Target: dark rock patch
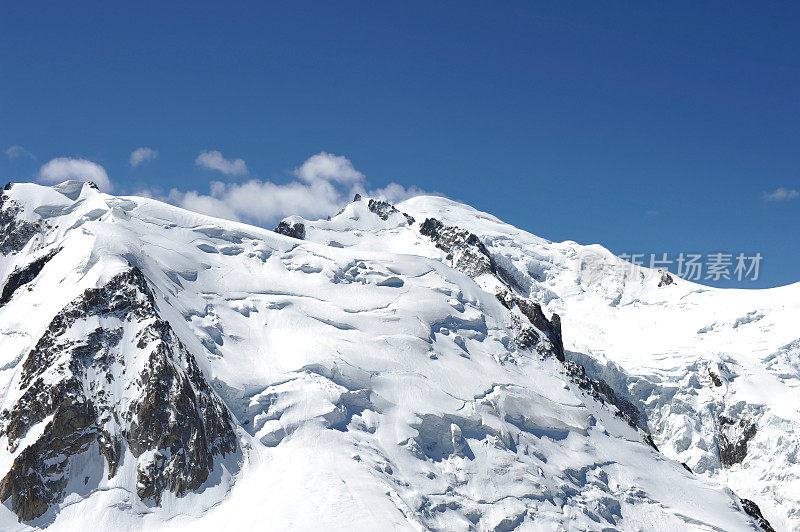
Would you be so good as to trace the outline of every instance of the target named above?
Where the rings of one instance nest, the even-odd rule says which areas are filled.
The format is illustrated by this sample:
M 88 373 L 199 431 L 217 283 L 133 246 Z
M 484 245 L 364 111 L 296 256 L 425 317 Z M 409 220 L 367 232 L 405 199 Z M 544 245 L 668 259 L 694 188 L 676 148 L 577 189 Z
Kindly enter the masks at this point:
M 287 236 L 301 240 L 305 239 L 305 228 L 304 224 L 297 222 L 291 224 L 285 221 L 281 221 L 278 225 L 274 230 L 274 232 Z
M 380 218 L 385 221 L 394 213 L 399 213 L 401 212 L 388 202 L 374 199 L 370 199 L 368 202 L 368 209 Z M 410 225 L 414 223 L 415 221 L 413 217 L 405 213 L 401 213 L 406 218 L 406 222 Z
M 776 532 L 767 520 L 763 516 L 760 509 L 756 503 L 750 500 L 742 498 L 740 499 L 743 510 L 750 516 L 751 516 L 757 525 L 766 532 Z
M 434 218 L 427 218 L 419 228 L 421 234 L 430 238 L 438 248 L 445 252 L 447 258 L 451 263 L 452 267 L 471 277 L 476 277 L 484 273 L 497 274 L 499 269 L 485 246 L 475 234 L 457 227 L 444 225 L 441 221 Z
M 39 233 L 43 230 L 43 226 L 41 222 L 31 222 L 21 219 L 19 215 L 21 211 L 19 204 L 2 193 L 0 196 L 0 254 L 7 255 L 19 252 L 27 245 L 31 238 Z
M 35 279 L 44 267 L 46 263 L 56 255 L 61 250 L 54 250 L 49 253 L 33 261 L 24 267 L 16 269 L 10 274 L 0 296 L 0 306 L 7 304 L 17 289 Z
M 756 425 L 749 420 L 745 419 L 734 419 L 721 414 L 719 417 L 719 439 L 718 443 L 720 459 L 723 466 L 730 467 L 743 461 L 747 453 L 747 442 L 754 437 L 756 433 Z
M 636 427 L 640 418 L 640 413 L 635 405 L 623 398 L 617 396 L 613 388 L 604 381 L 600 379 L 595 379 L 588 376 L 584 367 L 580 364 L 576 362 L 569 360 L 564 363 L 566 375 L 580 388 L 602 404 L 606 401 L 617 408 L 617 414 L 624 419 L 632 427 Z M 655 449 L 658 450 L 651 438 L 648 443 Z
M 662 287 L 671 285 L 675 283 L 673 278 L 668 271 L 664 270 L 659 270 L 661 276 L 659 282 L 658 287 Z
M 502 291 L 495 295 L 499 301 L 508 309 L 518 308 L 534 327 L 545 334 L 550 342 L 554 356 L 561 362 L 565 362 L 560 316 L 554 313 L 549 321 L 544 314 L 540 304 L 518 296 L 509 291 Z M 517 344 L 523 348 L 533 345 L 539 340 L 539 335 L 529 327 L 521 326 L 517 339 Z
M 235 452 L 237 445 L 229 412 L 207 383 L 194 358 L 184 347 L 168 323 L 158 317 L 153 296 L 142 273 L 135 267 L 112 278 L 103 288 L 90 289 L 59 312 L 23 363 L 19 383 L 24 392 L 18 401 L 0 413 L 0 436 L 6 436 L 10 450 L 14 450 L 32 427 L 52 416 L 41 435 L 15 459 L 10 470 L 0 483 L 0 501 L 11 500 L 11 507 L 21 521 L 39 517 L 53 504 L 63 499 L 69 476 L 69 457 L 91 450 L 95 442 L 107 464 L 110 478 L 115 476 L 125 445 L 137 459 L 137 492 L 140 498 L 159 504 L 165 489 L 180 496 L 203 485 L 213 467 L 215 456 Z M 79 320 L 99 325 L 83 339 L 70 337 L 69 331 Z M 129 373 L 124 352 L 145 358 L 142 368 Z M 135 346 L 125 345 L 122 324 L 135 328 Z M 126 390 L 125 396 L 116 396 L 118 389 Z

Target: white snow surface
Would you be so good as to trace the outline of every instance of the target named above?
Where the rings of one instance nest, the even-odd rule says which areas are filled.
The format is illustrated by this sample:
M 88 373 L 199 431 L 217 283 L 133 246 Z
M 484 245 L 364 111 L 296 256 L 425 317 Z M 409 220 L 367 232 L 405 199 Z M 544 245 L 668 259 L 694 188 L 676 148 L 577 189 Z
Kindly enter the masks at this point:
M 5 409 L 19 396 L 14 383 L 26 356 L 58 312 L 87 288 L 96 287 L 133 265 L 141 269 L 155 295 L 159 314 L 171 324 L 237 422 L 242 453 L 220 464 L 201 490 L 181 497 L 167 495 L 158 507 L 137 497 L 134 474 L 123 466 L 116 477 L 89 491 L 75 483 L 47 519 L 21 524 L 7 506 L 0 506 L 0 530 L 91 529 L 245 530 L 271 528 L 307 530 L 755 530 L 736 496 L 753 499 L 776 530 L 800 530 L 800 452 L 800 284 L 766 290 L 720 290 L 682 281 L 659 288 L 660 272 L 630 266 L 601 247 L 549 242 L 463 204 L 439 197 L 418 196 L 395 206 L 415 219 L 412 225 L 398 212 L 383 220 L 367 208 L 367 199 L 353 202 L 330 220 L 289 219 L 306 225 L 306 239 L 301 241 L 268 230 L 196 214 L 148 198 L 112 196 L 69 181 L 53 187 L 16 183 L 5 195 L 20 205 L 20 219 L 47 224 L 20 252 L 0 257 L 1 277 L 55 248 L 62 250 L 0 310 L 0 399 Z M 451 268 L 445 254 L 418 231 L 427 216 L 474 233 L 513 280 L 519 294 L 560 315 L 567 358 L 579 362 L 639 408 L 645 418 L 638 429 L 577 387 L 556 359 L 514 346 L 509 311 L 495 298 L 493 277 L 471 278 Z M 741 464 L 723 468 L 717 451 L 719 415 L 749 419 L 758 427 Z M 74 478 L 103 474 L 103 458 L 95 449 L 71 460 Z M 0 440 L 0 477 L 7 473 L 15 454 Z M 660 453 L 642 441 L 650 431 Z M 36 440 L 35 426 L 23 440 Z

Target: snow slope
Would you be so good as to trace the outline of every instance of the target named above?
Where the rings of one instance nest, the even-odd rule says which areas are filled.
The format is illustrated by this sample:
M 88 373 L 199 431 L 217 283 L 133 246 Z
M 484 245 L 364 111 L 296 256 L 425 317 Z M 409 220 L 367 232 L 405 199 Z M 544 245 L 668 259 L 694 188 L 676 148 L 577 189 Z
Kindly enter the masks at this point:
M 675 278 L 674 284 L 659 287 L 661 273 L 625 263 L 599 246 L 581 246 L 571 242 L 551 243 L 503 223 L 489 215 L 442 198 L 415 198 L 398 206 L 416 217 L 436 216 L 448 223 L 464 227 L 480 236 L 492 255 L 518 277 L 530 296 L 543 302 L 546 311 L 561 314 L 568 357 L 583 363 L 595 375 L 605 379 L 647 413 L 647 424 L 660 450 L 670 457 L 688 464 L 692 470 L 757 502 L 770 522 L 778 529 L 800 529 L 800 435 L 797 429 L 800 418 L 798 387 L 800 356 L 800 283 L 775 289 L 755 290 L 714 289 Z M 725 468 L 719 457 L 720 416 L 753 424 L 757 428 L 742 462 Z
M 6 288 L 0 310 L 0 384 L 3 413 L 18 411 L 37 346 L 48 333 L 72 351 L 92 326 L 121 339 L 93 346 L 98 353 L 125 362 L 106 386 L 107 374 L 81 369 L 81 392 L 87 401 L 106 404 L 123 419 L 115 425 L 123 449 L 115 472 L 95 443 L 70 448 L 62 468 L 69 482 L 43 501 L 45 512 L 19 523 L 8 498 L 0 509 L 0 528 L 73 530 L 79 527 L 148 529 L 292 528 L 296 529 L 589 530 L 752 530 L 757 527 L 738 496 L 753 500 L 776 529 L 797 528 L 796 400 L 798 377 L 798 285 L 767 291 L 721 291 L 682 282 L 658 288 L 659 272 L 629 270 L 602 247 L 547 242 L 464 205 L 441 198 L 417 197 L 396 207 L 360 198 L 329 220 L 286 219 L 285 231 L 303 239 L 192 213 L 150 199 L 104 195 L 89 185 L 67 182 L 52 188 L 20 183 L 3 192 L 0 270 Z M 141 404 L 140 380 L 126 374 L 146 365 L 155 344 L 136 343 L 149 325 L 163 322 L 168 363 L 174 382 L 191 381 L 186 393 L 166 394 L 146 410 L 173 412 L 158 426 L 171 436 L 143 447 L 130 437 L 143 415 L 120 405 Z M 64 334 L 53 328 L 54 318 L 86 298 L 87 290 L 103 290 L 141 271 L 143 300 L 151 293 L 153 304 L 143 316 L 88 314 Z M 0 486 L 23 482 L 12 467 L 25 448 L 41 445 L 62 409 L 47 417 L 28 419 L 9 437 L 9 414 L 0 414 Z M 194 423 L 194 431 L 180 430 L 187 410 L 169 406 L 188 402 L 204 415 L 219 401 L 227 411 Z M 209 435 L 235 435 L 235 451 L 197 441 Z M 141 471 L 166 482 L 155 498 L 141 485 Z M 199 456 L 198 467 L 176 467 L 186 455 Z M 740 457 L 742 461 L 723 466 L 720 456 Z M 74 352 L 64 361 L 74 373 Z M 56 386 L 66 370 L 44 385 Z M 179 489 L 200 478 L 202 486 Z

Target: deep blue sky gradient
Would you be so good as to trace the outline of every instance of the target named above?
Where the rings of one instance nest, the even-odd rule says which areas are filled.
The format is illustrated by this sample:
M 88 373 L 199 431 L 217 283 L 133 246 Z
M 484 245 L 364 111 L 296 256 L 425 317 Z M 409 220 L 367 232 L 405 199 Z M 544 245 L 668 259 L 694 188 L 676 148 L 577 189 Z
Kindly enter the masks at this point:
M 789 2 L 482 2 L 301 2 L 138 3 L 121 7 L 81 0 L 70 2 L 4 2 L 0 8 L 0 148 L 21 144 L 37 159 L 0 157 L 0 179 L 34 180 L 40 166 L 55 156 L 81 156 L 103 164 L 121 194 L 145 186 L 206 191 L 213 176 L 193 165 L 200 150 L 218 149 L 227 157 L 244 157 L 253 177 L 286 181 L 290 170 L 321 150 L 347 156 L 375 188 L 392 181 L 446 194 L 548 239 L 601 243 L 616 253 L 758 251 L 764 255 L 761 281 L 736 286 L 758 287 L 800 282 L 800 199 L 769 203 L 761 197 L 779 187 L 800 190 L 800 6 Z M 157 160 L 132 170 L 127 161 L 131 150 L 147 145 L 161 152 Z

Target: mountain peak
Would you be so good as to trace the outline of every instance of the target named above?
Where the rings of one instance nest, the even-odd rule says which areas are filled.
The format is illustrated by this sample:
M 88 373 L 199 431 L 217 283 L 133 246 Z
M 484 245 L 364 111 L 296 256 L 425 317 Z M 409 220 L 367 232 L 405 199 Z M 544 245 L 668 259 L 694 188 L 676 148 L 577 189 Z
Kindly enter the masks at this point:
M 2 402 L 0 412 L 0 529 L 26 524 L 70 530 L 89 516 L 101 526 L 168 527 L 178 519 L 202 527 L 249 526 L 270 518 L 297 525 L 503 529 L 530 524 L 627 529 L 658 521 L 665 528 L 752 529 L 753 523 L 792 524 L 796 498 L 774 471 L 780 460 L 782 475 L 800 478 L 791 458 L 798 411 L 780 398 L 794 393 L 799 288 L 748 292 L 709 289 L 680 279 L 667 284 L 662 271 L 627 266 L 602 247 L 549 242 L 460 203 L 438 197 L 417 197 L 394 205 L 374 198 L 357 199 L 327 221 L 288 217 L 274 231 L 197 214 L 150 199 L 107 195 L 77 181 L 48 187 L 20 183 L 3 192 L 0 204 L 0 272 L 3 284 L 0 307 Z

